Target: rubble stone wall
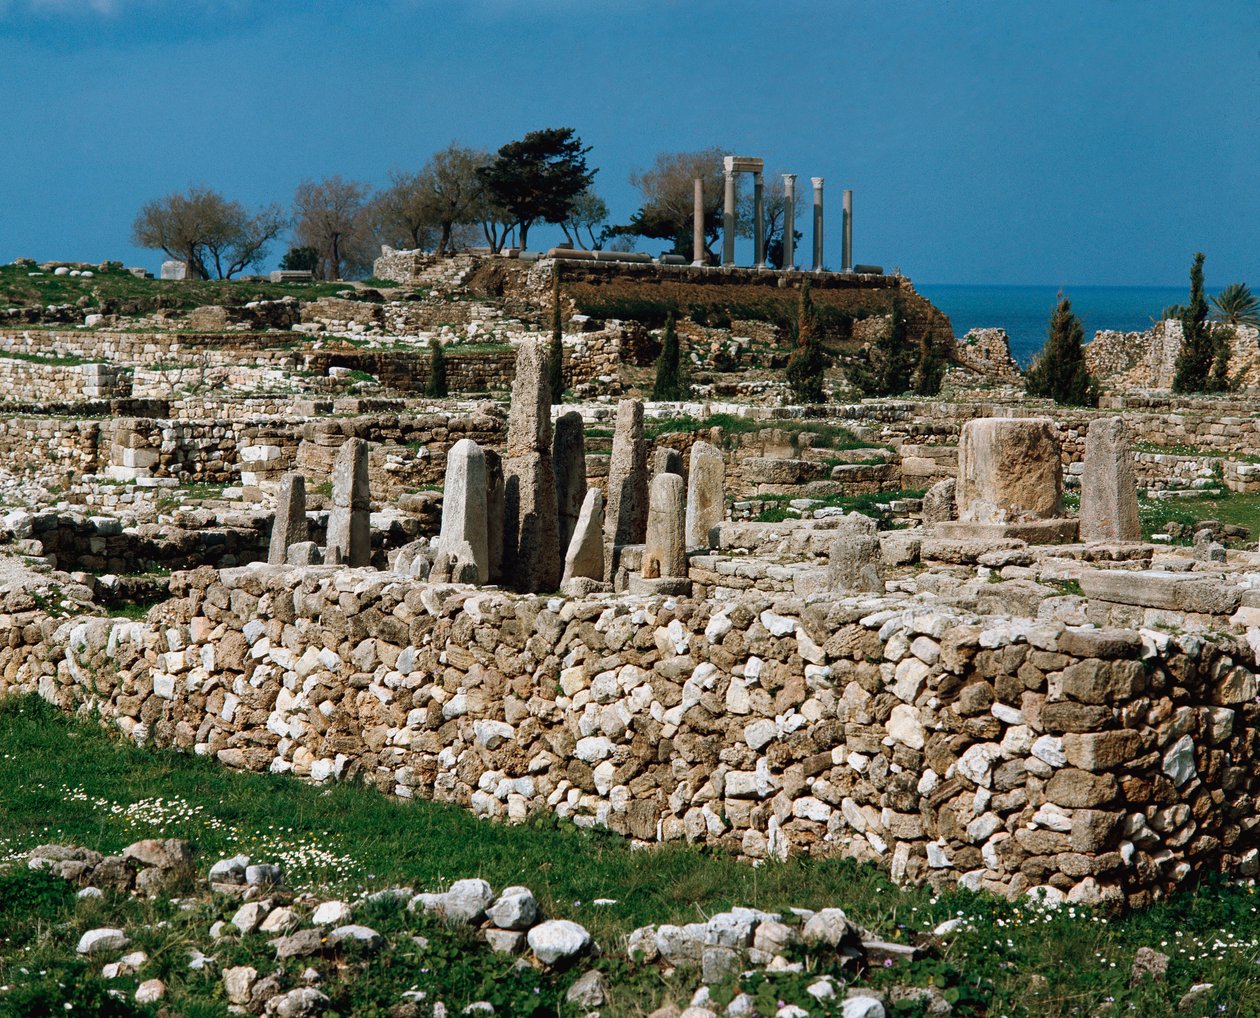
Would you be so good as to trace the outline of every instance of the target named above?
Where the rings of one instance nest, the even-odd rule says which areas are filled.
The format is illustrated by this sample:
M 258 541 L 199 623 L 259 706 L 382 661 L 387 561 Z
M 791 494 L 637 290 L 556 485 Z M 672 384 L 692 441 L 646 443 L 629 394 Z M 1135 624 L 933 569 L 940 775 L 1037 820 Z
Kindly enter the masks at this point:
M 1049 883 L 1076 901 L 1123 900 L 1140 905 L 1198 872 L 1257 873 L 1259 776 L 1251 765 L 1260 743 L 1253 654 L 1231 640 L 959 617 L 880 599 L 804 603 L 748 594 L 719 606 L 687 601 L 581 602 L 432 586 L 370 571 L 264 568 L 175 574 L 172 601 L 152 624 L 112 620 L 55 620 L 22 610 L 0 616 L 0 693 L 35 690 L 67 711 L 94 708 L 128 737 L 208 755 L 231 767 L 366 780 L 387 793 L 459 803 L 486 817 L 513 820 L 549 810 L 583 825 L 604 825 L 642 842 L 683 841 L 720 845 L 746 857 L 844 853 L 881 862 L 897 879 L 955 882 L 1011 894 Z
M 107 364 L 60 364 L 7 358 L 0 354 L 0 390 L 8 401 L 35 402 L 55 402 L 128 397 L 132 395 L 132 382 L 130 372 Z

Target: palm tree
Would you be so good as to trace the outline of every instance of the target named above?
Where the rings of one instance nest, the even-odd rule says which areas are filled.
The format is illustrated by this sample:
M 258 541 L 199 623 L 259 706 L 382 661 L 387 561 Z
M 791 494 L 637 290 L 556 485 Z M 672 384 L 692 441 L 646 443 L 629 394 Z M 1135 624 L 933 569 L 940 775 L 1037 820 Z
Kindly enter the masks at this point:
M 1231 283 L 1218 294 L 1211 297 L 1213 307 L 1212 320 L 1234 326 L 1238 325 L 1260 327 L 1260 298 L 1256 297 L 1245 283 Z

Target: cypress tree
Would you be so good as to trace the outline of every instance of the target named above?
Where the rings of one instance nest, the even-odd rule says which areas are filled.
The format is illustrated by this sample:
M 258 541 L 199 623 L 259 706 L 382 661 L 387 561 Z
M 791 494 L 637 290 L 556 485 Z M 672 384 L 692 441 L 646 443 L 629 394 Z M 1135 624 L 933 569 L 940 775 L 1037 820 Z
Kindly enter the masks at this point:
M 946 369 L 946 359 L 939 345 L 934 340 L 930 330 L 924 332 L 920 342 L 919 361 L 915 371 L 913 388 L 916 394 L 922 396 L 934 396 L 939 394 Z
M 801 286 L 796 323 L 794 327 L 795 343 L 786 368 L 787 380 L 794 400 L 799 403 L 815 403 L 824 402 L 826 397 L 823 382 L 826 360 L 818 333 L 818 324 L 809 282 L 807 279 Z
M 1172 388 L 1176 393 L 1192 393 L 1209 391 L 1214 383 L 1213 366 L 1218 358 L 1218 350 L 1206 322 L 1207 306 L 1203 290 L 1203 265 L 1206 257 L 1199 251 L 1194 257 L 1190 275 L 1191 288 L 1189 304 L 1178 308 L 1183 334 L 1183 344 L 1176 361 L 1176 371 Z
M 1029 395 L 1052 398 L 1056 403 L 1081 406 L 1097 405 L 1097 391 L 1086 367 L 1083 348 L 1083 329 L 1079 318 L 1072 312 L 1070 300 L 1060 295 L 1060 301 L 1050 320 L 1046 342 L 1026 375 L 1026 390 Z
M 560 277 L 559 265 L 554 268 L 552 299 L 553 299 L 551 336 L 548 360 L 548 373 L 552 402 L 557 405 L 563 401 L 564 388 L 563 375 L 563 348 L 561 314 Z
M 672 313 L 667 317 L 661 351 L 657 358 L 655 378 L 651 397 L 655 401 L 679 401 L 686 398 L 688 389 L 683 377 L 680 344 L 675 325 L 674 317 Z
M 435 336 L 430 341 L 430 347 L 431 351 L 429 373 L 425 390 L 425 394 L 431 397 L 447 397 L 448 389 L 444 356 L 444 344 Z
M 931 360 L 921 343 L 917 351 L 906 344 L 906 324 L 900 299 L 893 298 L 889 326 L 866 350 L 866 362 L 850 370 L 850 378 L 867 396 L 897 396 L 909 390 L 916 371 L 916 363 Z M 929 362 L 926 366 L 930 372 L 934 370 Z M 939 390 L 939 378 L 935 386 Z M 929 386 L 933 379 L 927 378 Z

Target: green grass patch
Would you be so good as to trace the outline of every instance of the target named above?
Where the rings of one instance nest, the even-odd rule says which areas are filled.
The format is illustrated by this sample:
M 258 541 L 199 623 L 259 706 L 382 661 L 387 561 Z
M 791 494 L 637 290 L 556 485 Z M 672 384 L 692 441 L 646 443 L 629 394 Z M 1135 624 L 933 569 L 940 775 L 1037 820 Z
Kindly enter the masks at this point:
M 1109 1013 L 1172 1018 L 1191 984 L 1212 983 L 1193 1013 L 1250 1016 L 1260 995 L 1256 888 L 1208 877 L 1200 888 L 1124 917 L 1077 907 L 1051 908 L 960 892 L 895 887 L 875 868 L 837 859 L 797 859 L 755 867 L 683 845 L 634 851 L 612 834 L 582 831 L 548 818 L 515 828 L 489 824 L 456 807 L 393 799 L 352 783 L 317 788 L 283 776 L 231 772 L 204 758 L 136 747 L 116 739 L 92 719 L 69 720 L 35 697 L 0 704 L 0 862 L 14 863 L 37 844 L 58 841 L 112 852 L 141 837 L 182 837 L 195 842 L 201 874 L 215 857 L 240 851 L 286 865 L 291 885 L 351 893 L 395 884 L 435 890 L 460 877 L 482 876 L 497 888 L 522 883 L 536 891 L 547 915 L 582 921 L 605 947 L 602 967 L 615 987 L 608 1017 L 644 1015 L 667 999 L 679 1004 L 698 982 L 625 965 L 619 937 L 645 922 L 691 922 L 735 904 L 767 908 L 838 906 L 888 940 L 935 943 L 922 962 L 850 975 L 855 986 L 934 985 L 954 1004 L 954 1015 L 1062 1018 Z M 165 899 L 73 899 L 67 884 L 17 865 L 0 871 L 0 900 L 5 918 L 0 967 L 0 1016 L 73 1013 L 149 1015 L 129 1002 L 139 978 L 163 977 L 172 1014 L 223 1015 L 219 970 L 244 963 L 270 973 L 276 966 L 265 936 L 210 943 L 206 929 L 237 906 L 226 899 L 193 899 L 185 909 Z M 388 946 L 350 980 L 327 971 L 324 985 L 338 1014 L 384 1015 L 408 984 L 458 1005 L 490 999 L 502 1014 L 579 1014 L 561 1001 L 576 972 L 560 976 L 514 971 L 511 960 L 490 956 L 473 931 L 452 929 L 388 903 L 355 916 L 385 935 Z M 120 924 L 152 961 L 138 976 L 104 984 L 98 966 L 75 957 L 73 946 L 84 929 Z M 805 973 L 750 978 L 740 987 L 759 999 L 805 1003 L 804 988 L 830 966 L 826 959 L 799 954 Z M 1142 946 L 1170 955 L 1166 977 L 1129 983 L 1134 954 Z M 217 971 L 198 973 L 186 967 L 191 946 L 218 956 Z M 959 930 L 937 942 L 927 935 L 946 919 L 960 919 Z M 285 971 L 292 978 L 310 962 L 297 958 Z M 109 987 L 124 989 L 126 1000 L 110 1004 Z M 920 1007 L 892 1010 L 894 1016 L 923 1015 Z M 715 997 L 730 997 L 733 984 L 715 986 Z M 839 1014 L 839 1006 L 812 1008 L 810 1014 Z M 426 936 L 429 947 L 420 950 L 411 937 Z
M 841 508 L 847 513 L 855 512 L 874 518 L 881 529 L 891 527 L 892 519 L 886 507 L 893 500 L 922 498 L 925 490 L 898 490 L 900 491 L 861 494 L 820 496 L 817 500 L 823 504 L 814 508 Z M 789 503 L 795 499 L 808 496 L 787 495 L 759 496 L 759 501 L 780 503 L 774 507 L 764 510 L 754 518 L 754 522 L 782 522 L 789 519 L 800 519 L 800 514 L 790 509 Z
M 1243 494 L 1223 490 L 1220 495 L 1153 499 L 1143 497 L 1139 499 L 1139 515 L 1144 539 L 1150 540 L 1152 534 L 1167 534 L 1172 523 L 1179 524 L 1181 528 L 1190 528 L 1201 520 L 1212 519 L 1224 524 L 1246 527 L 1253 537 L 1260 533 L 1260 494 Z M 1191 534 L 1176 539 L 1176 543 L 1190 544 Z
M 34 276 L 29 275 L 35 268 L 11 264 L 0 266 L 0 306 L 39 306 L 72 304 L 87 296 L 87 309 L 101 308 L 102 303 L 128 305 L 128 313 L 145 312 L 165 308 L 185 310 L 204 305 L 241 305 L 253 300 L 273 300 L 288 296 L 310 299 L 333 295 L 347 288 L 346 282 L 328 282 L 275 284 L 265 281 L 223 280 L 198 280 L 176 281 L 137 278 L 122 268 L 94 269 L 92 278 L 56 276 L 50 271 Z
M 798 420 L 766 420 L 718 412 L 702 419 L 689 415 L 645 421 L 644 433 L 646 437 L 654 441 L 663 435 L 680 433 L 691 434 L 716 428 L 720 431 L 723 445 L 729 448 L 736 446 L 739 436 L 758 433 L 765 430 L 776 430 L 787 433 L 794 449 L 803 448 L 806 443 L 801 439 L 807 434 L 812 435 L 812 447 L 840 451 L 869 448 L 882 449 L 887 447 L 863 441 L 843 426 L 820 421 Z
M 6 350 L 0 353 L 0 359 L 20 361 L 35 364 L 54 366 L 77 366 L 92 363 L 89 359 L 75 355 L 40 354 Z

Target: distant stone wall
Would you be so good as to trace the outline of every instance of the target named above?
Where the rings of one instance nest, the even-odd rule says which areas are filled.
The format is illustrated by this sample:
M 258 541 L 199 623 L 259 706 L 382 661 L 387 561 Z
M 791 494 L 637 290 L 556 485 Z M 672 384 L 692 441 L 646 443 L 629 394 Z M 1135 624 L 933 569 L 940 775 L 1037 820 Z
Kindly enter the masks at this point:
M 120 398 L 132 396 L 132 380 L 130 372 L 111 365 L 98 363 L 70 365 L 7 358 L 0 354 L 0 389 L 7 401 L 51 402 Z
M 388 574 L 330 568 L 198 570 L 172 577 L 173 601 L 154 624 L 102 619 L 53 620 L 13 603 L 0 618 L 0 693 L 35 691 L 67 711 L 91 711 L 132 739 L 213 756 L 226 766 L 328 779 L 363 779 L 392 794 L 458 803 L 485 817 L 516 821 L 551 811 L 584 826 L 606 826 L 640 842 L 685 841 L 714 845 L 751 859 L 802 853 L 874 859 L 899 880 L 957 883 L 1013 896 L 1047 884 L 1076 902 L 1147 903 L 1196 874 L 1219 870 L 1244 877 L 1257 874 L 1260 720 L 1253 653 L 1234 639 L 1068 628 L 1058 623 L 992 621 L 880 598 L 804 602 L 750 593 L 715 604 L 689 601 L 569 601 L 427 585 Z

